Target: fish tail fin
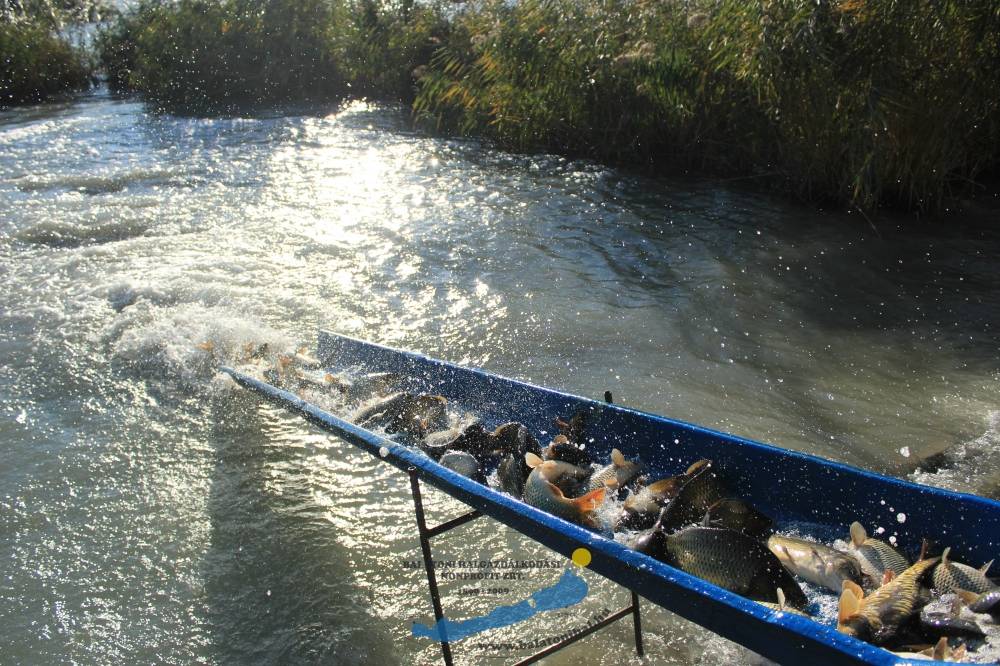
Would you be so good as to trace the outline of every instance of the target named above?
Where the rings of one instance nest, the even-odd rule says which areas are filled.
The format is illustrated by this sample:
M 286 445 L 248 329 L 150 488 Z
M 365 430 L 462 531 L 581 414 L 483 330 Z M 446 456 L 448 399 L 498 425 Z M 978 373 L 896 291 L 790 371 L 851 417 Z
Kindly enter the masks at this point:
M 582 496 L 572 500 L 581 512 L 591 512 L 598 508 L 604 501 L 606 491 L 606 487 L 603 486 Z
M 949 655 L 950 650 L 947 641 L 947 637 L 942 636 L 935 645 L 932 651 L 932 656 L 935 661 L 944 661 Z
M 867 533 L 863 526 L 859 522 L 855 521 L 850 526 L 850 535 L 852 543 L 857 547 L 861 546 L 867 539 Z
M 955 592 L 958 598 L 959 598 L 965 603 L 970 605 L 974 603 L 980 599 L 980 595 L 974 592 L 960 588 L 956 588 Z

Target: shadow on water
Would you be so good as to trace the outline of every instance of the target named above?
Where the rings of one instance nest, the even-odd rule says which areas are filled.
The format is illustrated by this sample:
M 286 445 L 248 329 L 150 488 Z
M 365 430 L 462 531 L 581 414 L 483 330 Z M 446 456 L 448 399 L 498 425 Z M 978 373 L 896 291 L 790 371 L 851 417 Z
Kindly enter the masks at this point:
M 397 661 L 391 650 L 392 641 L 379 629 L 365 594 L 354 583 L 350 556 L 331 534 L 334 529 L 323 508 L 314 503 L 306 474 L 301 473 L 303 449 L 270 442 L 270 436 L 283 426 L 277 411 L 242 393 L 214 405 L 216 464 L 208 508 L 211 522 L 211 545 L 205 559 L 206 592 L 214 650 L 220 662 L 228 663 L 286 663 L 391 664 Z

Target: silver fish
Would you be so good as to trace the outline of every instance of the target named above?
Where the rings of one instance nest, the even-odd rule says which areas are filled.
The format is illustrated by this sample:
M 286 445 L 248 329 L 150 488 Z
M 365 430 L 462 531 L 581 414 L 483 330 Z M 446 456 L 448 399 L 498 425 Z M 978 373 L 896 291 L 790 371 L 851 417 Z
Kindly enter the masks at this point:
M 780 535 L 771 535 L 767 542 L 768 548 L 791 573 L 810 583 L 838 593 L 843 590 L 843 581 L 848 580 L 859 585 L 862 583 L 862 574 L 860 565 L 856 559 L 850 555 L 816 542 Z
M 969 610 L 975 613 L 983 613 L 990 614 L 995 620 L 1000 620 L 1000 588 L 979 594 L 973 592 L 959 589 L 955 591 L 961 599 L 968 605 Z

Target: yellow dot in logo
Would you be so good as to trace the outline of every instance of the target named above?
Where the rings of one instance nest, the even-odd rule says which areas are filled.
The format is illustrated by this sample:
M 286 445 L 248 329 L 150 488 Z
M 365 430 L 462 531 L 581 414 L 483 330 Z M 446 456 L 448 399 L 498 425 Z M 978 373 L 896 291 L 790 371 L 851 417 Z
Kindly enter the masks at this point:
M 591 554 L 589 550 L 581 547 L 574 550 L 571 557 L 574 564 L 581 567 L 586 567 L 591 562 L 592 558 Z

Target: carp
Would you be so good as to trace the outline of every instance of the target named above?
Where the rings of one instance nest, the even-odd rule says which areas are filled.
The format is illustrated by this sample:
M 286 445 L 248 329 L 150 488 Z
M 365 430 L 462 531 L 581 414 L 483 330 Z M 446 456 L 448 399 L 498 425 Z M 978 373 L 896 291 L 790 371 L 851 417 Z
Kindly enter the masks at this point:
M 601 528 L 595 512 L 603 502 L 606 490 L 604 486 L 590 491 L 579 497 L 574 498 L 566 497 L 559 483 L 584 480 L 588 474 L 586 470 L 558 461 L 543 461 L 537 454 L 527 453 L 524 460 L 532 470 L 524 484 L 523 500 L 528 504 L 570 521 L 597 529 Z
M 660 512 L 672 499 L 676 497 L 686 478 L 682 475 L 660 479 L 635 491 L 625 500 L 622 513 L 617 522 L 615 530 L 632 529 L 638 530 L 646 529 L 654 525 Z
M 907 570 L 910 566 L 909 560 L 897 550 L 890 545 L 878 539 L 870 538 L 862 525 L 855 521 L 850 525 L 850 538 L 852 547 L 864 574 L 876 584 L 883 579 L 888 569 L 894 575 L 898 575 Z
M 933 581 L 934 587 L 940 594 L 952 592 L 959 588 L 980 594 L 996 588 L 995 584 L 985 575 L 993 561 L 988 562 L 979 569 L 963 564 L 949 560 L 950 548 L 946 548 L 941 556 L 941 562 L 935 569 L 933 573 Z
M 665 533 L 658 524 L 652 532 L 636 541 L 636 549 L 668 564 L 723 588 L 755 600 L 778 603 L 777 589 L 781 588 L 789 606 L 802 609 L 809 603 L 802 589 L 774 555 L 758 541 L 732 530 L 709 527 L 690 527 L 671 534 Z
M 865 596 L 861 587 L 849 581 L 845 581 L 838 608 L 838 631 L 877 645 L 883 645 L 894 638 L 902 625 L 926 602 L 926 595 L 920 581 L 935 567 L 941 558 L 936 557 L 919 560 L 869 596 Z
M 591 491 L 601 488 L 608 487 L 618 489 L 623 487 L 638 476 L 642 469 L 642 463 L 627 460 L 618 448 L 614 448 L 611 453 L 611 464 L 593 473 L 588 483 L 587 490 Z
M 843 590 L 843 582 L 847 580 L 859 585 L 863 582 L 860 564 L 853 556 L 821 544 L 802 539 L 779 535 L 773 535 L 768 538 L 767 547 L 791 573 L 810 583 L 838 593 Z

